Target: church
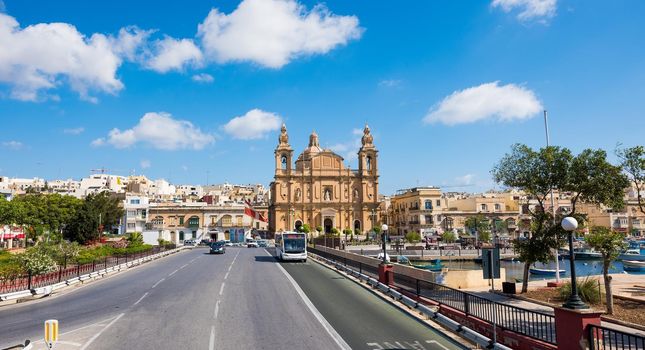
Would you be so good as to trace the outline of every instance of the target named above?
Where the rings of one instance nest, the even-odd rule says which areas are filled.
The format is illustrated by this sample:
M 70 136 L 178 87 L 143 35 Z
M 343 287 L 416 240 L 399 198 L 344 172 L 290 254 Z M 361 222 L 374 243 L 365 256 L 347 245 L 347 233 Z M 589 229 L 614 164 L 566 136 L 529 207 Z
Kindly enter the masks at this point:
M 310 136 L 308 147 L 296 158 L 294 168 L 293 151 L 290 145 L 286 127 L 283 123 L 278 145 L 275 151 L 275 172 L 274 181 L 270 184 L 271 198 L 269 209 L 269 228 L 270 232 L 292 231 L 307 223 L 313 232 L 320 225 L 325 233 L 330 233 L 334 227 L 340 232 L 349 227 L 355 234 L 368 232 L 378 225 L 378 152 L 373 143 L 373 137 L 368 126 L 364 128 L 361 142 L 362 146 L 358 152 L 358 169 L 345 168 L 343 157 L 328 149 L 322 149 L 319 144 L 318 136 L 314 131 Z

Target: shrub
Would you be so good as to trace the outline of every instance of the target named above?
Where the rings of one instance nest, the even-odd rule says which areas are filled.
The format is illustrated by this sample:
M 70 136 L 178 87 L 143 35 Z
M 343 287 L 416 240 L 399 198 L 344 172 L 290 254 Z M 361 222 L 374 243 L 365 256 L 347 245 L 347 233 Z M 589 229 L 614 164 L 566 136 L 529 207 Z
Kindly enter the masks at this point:
M 35 275 L 50 272 L 56 269 L 57 265 L 54 259 L 49 255 L 46 247 L 35 246 L 18 255 L 17 257 L 24 271 L 33 275 Z
M 334 227 L 334 228 L 331 229 L 331 234 L 334 235 L 339 235 L 340 233 L 338 229 Z
M 320 226 L 316 226 L 316 231 L 320 233 L 323 232 L 323 227 L 319 225 Z
M 411 231 L 405 235 L 407 241 L 411 243 L 418 243 L 421 239 L 421 237 L 419 233 L 415 231 Z
M 587 303 L 594 304 L 598 304 L 600 301 L 600 291 L 598 282 L 594 279 L 587 277 L 583 279 L 577 279 L 577 284 L 578 294 L 583 301 Z M 569 281 L 560 287 L 559 290 L 560 295 L 563 300 L 567 300 L 571 294 L 571 282 Z
M 130 244 L 135 245 L 139 245 L 143 244 L 143 236 L 141 232 L 132 232 L 127 239 Z

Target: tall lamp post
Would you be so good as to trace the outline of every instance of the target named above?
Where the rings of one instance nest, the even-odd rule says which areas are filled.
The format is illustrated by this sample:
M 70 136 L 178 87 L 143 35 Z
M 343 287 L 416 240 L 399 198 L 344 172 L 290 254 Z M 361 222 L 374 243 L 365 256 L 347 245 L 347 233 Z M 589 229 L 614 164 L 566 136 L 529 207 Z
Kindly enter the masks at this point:
M 381 228 L 382 230 L 382 247 L 383 251 L 382 262 L 383 265 L 387 264 L 386 255 L 387 257 L 386 250 L 386 241 L 388 226 L 387 224 L 383 224 Z
M 569 309 L 587 309 L 590 307 L 584 303 L 578 295 L 576 277 L 574 259 L 573 236 L 573 232 L 578 228 L 578 223 L 576 219 L 572 217 L 565 217 L 562 221 L 561 225 L 564 230 L 568 232 L 569 248 L 569 254 L 571 282 L 571 294 L 569 298 L 565 304 L 562 306 Z M 556 276 L 560 272 L 556 271 Z

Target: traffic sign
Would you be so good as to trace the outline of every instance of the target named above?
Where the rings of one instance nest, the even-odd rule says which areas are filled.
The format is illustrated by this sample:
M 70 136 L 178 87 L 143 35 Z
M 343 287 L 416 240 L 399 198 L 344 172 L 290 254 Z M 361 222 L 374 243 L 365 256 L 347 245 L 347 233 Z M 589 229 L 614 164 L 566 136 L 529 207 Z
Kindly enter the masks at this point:
M 499 248 L 486 248 L 482 250 L 482 260 L 483 274 L 483 278 L 486 279 L 500 278 L 500 255 Z
M 44 337 L 45 343 L 48 347 L 50 349 L 52 348 L 56 341 L 58 341 L 58 320 L 52 319 L 48 320 L 46 320 L 44 324 L 44 330 L 45 332 Z

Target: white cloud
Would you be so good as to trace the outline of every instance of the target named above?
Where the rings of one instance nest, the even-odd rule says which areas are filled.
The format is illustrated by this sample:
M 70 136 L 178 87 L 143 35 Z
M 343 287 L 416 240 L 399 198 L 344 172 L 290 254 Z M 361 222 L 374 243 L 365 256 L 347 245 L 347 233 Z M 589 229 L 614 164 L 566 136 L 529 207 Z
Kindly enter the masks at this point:
M 144 30 L 134 26 L 130 26 L 120 29 L 117 37 L 108 37 L 113 51 L 114 53 L 131 61 L 137 61 L 146 49 L 148 40 L 151 34 L 154 33 L 154 30 Z
M 62 131 L 66 134 L 74 135 L 78 135 L 84 132 L 84 127 L 78 127 L 76 128 L 67 128 Z
M 117 148 L 126 148 L 134 145 L 137 143 L 144 143 L 148 144 L 154 148 L 164 150 L 189 149 L 199 150 L 214 142 L 214 136 L 203 132 L 189 121 L 173 119 L 171 115 L 163 112 L 158 113 L 150 112 L 144 115 L 140 120 L 138 124 L 131 128 L 122 131 L 116 128 L 111 130 L 106 138 L 101 138 L 97 139 L 92 142 L 92 146 L 101 146 L 108 143 Z
M 210 83 L 214 81 L 214 79 L 212 75 L 205 73 L 200 73 L 192 76 L 192 80 L 196 82 L 203 83 Z
M 359 19 L 354 16 L 341 16 L 333 14 L 324 5 L 317 5 L 310 11 L 294 0 L 243 0 L 231 14 L 222 13 L 217 9 L 212 9 L 204 21 L 198 28 L 198 35 L 201 39 L 205 54 L 211 59 L 221 63 L 233 61 L 251 61 L 270 68 L 279 68 L 287 64 L 295 57 L 326 53 L 337 46 L 346 44 L 349 40 L 358 39 L 362 35 L 363 29 L 359 27 Z
M 2 142 L 2 146 L 9 149 L 15 150 L 19 150 L 23 148 L 24 144 L 18 141 L 12 140 L 10 141 Z
M 164 39 L 155 41 L 153 45 L 153 54 L 145 62 L 146 67 L 161 73 L 165 73 L 171 70 L 182 70 L 186 65 L 199 66 L 202 60 L 202 52 L 194 43 L 192 39 L 176 39 L 166 36 Z
M 387 79 L 379 81 L 378 85 L 379 87 L 396 88 L 401 86 L 402 81 L 397 79 Z
M 40 91 L 54 88 L 66 81 L 74 91 L 78 92 L 82 98 L 91 99 L 89 92 L 93 90 L 114 94 L 123 88 L 123 83 L 116 78 L 116 71 L 123 60 L 112 50 L 112 40 L 102 34 L 94 34 L 88 37 L 78 32 L 74 26 L 64 23 L 41 23 L 21 28 L 13 17 L 0 13 L 0 48 L 0 82 L 8 83 L 11 87 L 11 97 L 19 100 L 32 101 L 38 100 Z
M 465 174 L 467 175 L 460 176 L 455 178 L 455 182 L 456 186 L 469 186 L 474 184 L 475 175 L 473 174 Z
M 328 147 L 330 149 L 336 153 L 340 155 L 347 161 L 352 161 L 357 159 L 357 155 L 358 151 L 362 145 L 361 140 L 363 134 L 363 130 L 359 128 L 354 128 L 351 133 L 353 137 L 345 142 L 334 144 Z
M 106 144 L 105 138 L 98 138 L 94 140 L 89 144 L 93 147 L 100 147 Z
M 448 125 L 471 123 L 487 119 L 502 121 L 522 120 L 531 118 L 543 109 L 541 102 L 536 97 L 534 92 L 524 87 L 512 84 L 499 86 L 499 82 L 492 82 L 454 92 L 430 109 L 429 113 L 423 119 L 424 123 L 434 123 L 438 122 Z
M 140 163 L 140 167 L 143 169 L 147 169 L 151 167 L 151 163 L 150 160 L 141 160 Z
M 551 18 L 555 15 L 557 7 L 557 0 L 493 0 L 491 4 L 492 7 L 500 7 L 504 12 L 508 13 L 514 10 L 519 10 L 517 17 L 520 21 L 525 21 L 537 19 L 543 21 L 546 19 Z
M 280 129 L 282 122 L 282 118 L 276 114 L 258 109 L 249 110 L 245 115 L 235 117 L 223 126 L 224 131 L 234 138 L 244 140 L 264 138 L 268 132 Z

